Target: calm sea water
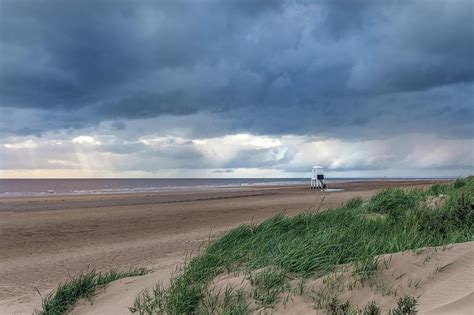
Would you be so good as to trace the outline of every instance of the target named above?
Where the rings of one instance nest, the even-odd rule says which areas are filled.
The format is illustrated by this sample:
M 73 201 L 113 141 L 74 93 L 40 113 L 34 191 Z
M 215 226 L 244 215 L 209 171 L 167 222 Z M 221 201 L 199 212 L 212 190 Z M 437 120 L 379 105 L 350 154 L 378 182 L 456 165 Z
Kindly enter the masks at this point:
M 58 194 L 64 195 L 75 194 L 95 194 L 118 193 L 151 192 L 182 191 L 191 191 L 218 188 L 263 185 L 289 185 L 302 184 L 308 181 L 307 179 L 298 178 L 286 179 L 246 179 L 240 178 L 238 179 L 0 179 L 0 197 L 23 196 L 32 196 Z
M 194 191 L 207 189 L 233 187 L 239 187 L 265 185 L 292 185 L 309 184 L 309 178 L 237 178 L 235 179 L 0 179 L 0 197 L 29 196 L 36 196 L 56 194 L 60 195 L 83 194 L 94 194 L 148 192 L 187 191 Z M 353 181 L 368 180 L 373 180 L 375 179 L 340 178 L 335 179 L 327 179 L 328 183 Z

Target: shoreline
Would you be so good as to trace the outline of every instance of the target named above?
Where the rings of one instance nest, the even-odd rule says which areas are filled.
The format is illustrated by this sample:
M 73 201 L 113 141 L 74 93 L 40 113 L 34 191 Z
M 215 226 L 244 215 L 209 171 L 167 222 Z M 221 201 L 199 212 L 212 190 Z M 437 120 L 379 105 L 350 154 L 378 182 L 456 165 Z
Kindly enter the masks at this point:
M 24 198 L 41 198 L 81 196 L 123 195 L 148 194 L 165 194 L 202 192 L 239 189 L 293 187 L 304 187 L 307 185 L 305 181 L 310 182 L 310 179 L 290 178 L 286 180 L 283 178 L 276 178 L 274 182 L 260 182 L 240 184 L 207 185 L 164 187 L 163 188 L 155 187 L 126 188 L 122 189 L 101 189 L 66 192 L 49 192 L 45 191 L 39 192 L 0 192 L 0 201 Z M 435 182 L 442 182 L 454 180 L 456 178 L 330 178 L 326 180 L 329 186 L 350 183 L 381 182 L 424 182 L 428 181 Z M 24 179 L 26 180 L 38 181 L 71 180 L 73 179 Z M 21 180 L 21 179 L 0 179 L 0 181 Z M 101 179 L 84 179 L 87 180 L 103 180 Z
M 116 198 L 145 197 L 151 195 L 175 195 L 207 193 L 234 192 L 278 189 L 299 189 L 310 188 L 308 178 L 308 184 L 263 184 L 236 186 L 219 186 L 213 187 L 170 190 L 144 191 L 130 192 L 115 192 L 93 193 L 58 193 L 31 195 L 22 195 L 0 196 L 0 204 L 9 202 L 41 200 L 48 199 L 62 199 L 66 198 L 70 200 L 88 198 L 102 199 L 111 197 Z M 450 182 L 455 179 L 441 178 L 417 178 L 415 179 L 377 179 L 355 180 L 329 182 L 329 189 L 334 188 L 338 189 L 346 187 L 349 188 L 370 186 L 374 184 L 380 185 L 383 187 L 387 186 L 383 183 L 389 183 L 389 187 L 396 185 L 406 186 L 421 185 Z

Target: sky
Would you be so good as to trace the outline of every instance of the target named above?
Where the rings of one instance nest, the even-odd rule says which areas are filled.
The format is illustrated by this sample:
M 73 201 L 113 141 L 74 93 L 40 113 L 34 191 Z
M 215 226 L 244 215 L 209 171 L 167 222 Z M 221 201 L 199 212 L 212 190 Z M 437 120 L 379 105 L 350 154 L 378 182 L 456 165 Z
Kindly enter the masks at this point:
M 364 0 L 183 1 L 61 0 L 0 0 L 0 178 L 77 177 L 307 177 L 313 165 L 323 165 L 329 177 L 426 177 L 465 176 L 474 173 L 474 2 L 470 0 Z

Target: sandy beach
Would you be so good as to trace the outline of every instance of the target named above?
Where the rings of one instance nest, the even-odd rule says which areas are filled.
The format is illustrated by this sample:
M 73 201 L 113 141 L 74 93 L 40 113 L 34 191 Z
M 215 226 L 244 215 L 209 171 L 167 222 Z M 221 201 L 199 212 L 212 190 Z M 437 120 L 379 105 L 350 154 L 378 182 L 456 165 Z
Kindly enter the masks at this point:
M 304 211 L 318 211 L 337 206 L 355 196 L 367 199 L 377 190 L 388 187 L 426 187 L 434 181 L 366 181 L 334 184 L 331 188 L 344 190 L 324 193 L 301 186 L 256 187 L 223 189 L 194 192 L 70 196 L 55 196 L 28 198 L 0 198 L 0 313 L 29 313 L 41 303 L 38 291 L 44 295 L 71 276 L 89 270 L 107 270 L 111 268 L 147 267 L 156 270 L 170 270 L 184 261 L 186 255 L 197 251 L 206 240 L 242 223 L 259 222 L 283 211 L 289 215 Z

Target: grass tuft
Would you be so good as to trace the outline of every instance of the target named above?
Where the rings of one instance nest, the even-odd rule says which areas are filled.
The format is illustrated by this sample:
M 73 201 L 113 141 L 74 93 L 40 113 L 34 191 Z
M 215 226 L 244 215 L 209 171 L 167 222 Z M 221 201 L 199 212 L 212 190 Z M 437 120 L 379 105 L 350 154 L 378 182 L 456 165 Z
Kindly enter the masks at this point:
M 390 314 L 393 315 L 413 315 L 417 313 L 417 309 L 416 307 L 418 303 L 416 298 L 415 298 L 411 296 L 406 296 L 399 298 L 399 299 L 397 303 L 397 308 L 391 311 Z
M 347 314 L 348 314 L 351 309 L 351 305 L 349 301 L 347 301 L 343 303 L 341 303 L 337 297 L 333 297 L 327 305 L 326 307 L 328 312 L 328 314 L 332 315 Z
M 365 315 L 378 315 L 381 313 L 380 308 L 376 303 L 375 301 L 372 301 L 368 303 L 363 310 L 362 314 Z
M 57 315 L 66 314 L 79 299 L 84 298 L 90 300 L 97 289 L 105 286 L 109 283 L 116 280 L 127 277 L 143 275 L 147 273 L 147 270 L 142 268 L 137 268 L 122 272 L 114 270 L 104 273 L 93 271 L 77 276 L 62 284 L 55 290 L 42 299 L 42 309 L 34 313 L 38 315 Z
M 350 199 L 345 205 L 345 207 L 349 209 L 355 209 L 359 207 L 363 204 L 363 201 L 361 197 L 360 196 Z
M 209 292 L 205 297 L 200 305 L 199 309 L 197 313 L 203 314 L 228 315 L 238 315 L 251 314 L 251 311 L 249 303 L 246 300 L 245 294 L 243 290 L 237 290 L 227 285 L 223 292 Z
M 254 289 L 253 292 L 253 297 L 257 302 L 266 307 L 270 306 L 274 304 L 278 301 L 279 295 L 285 288 L 287 283 L 287 279 L 285 273 L 279 270 L 272 268 L 270 268 L 265 270 L 255 273 L 249 277 L 250 282 Z

